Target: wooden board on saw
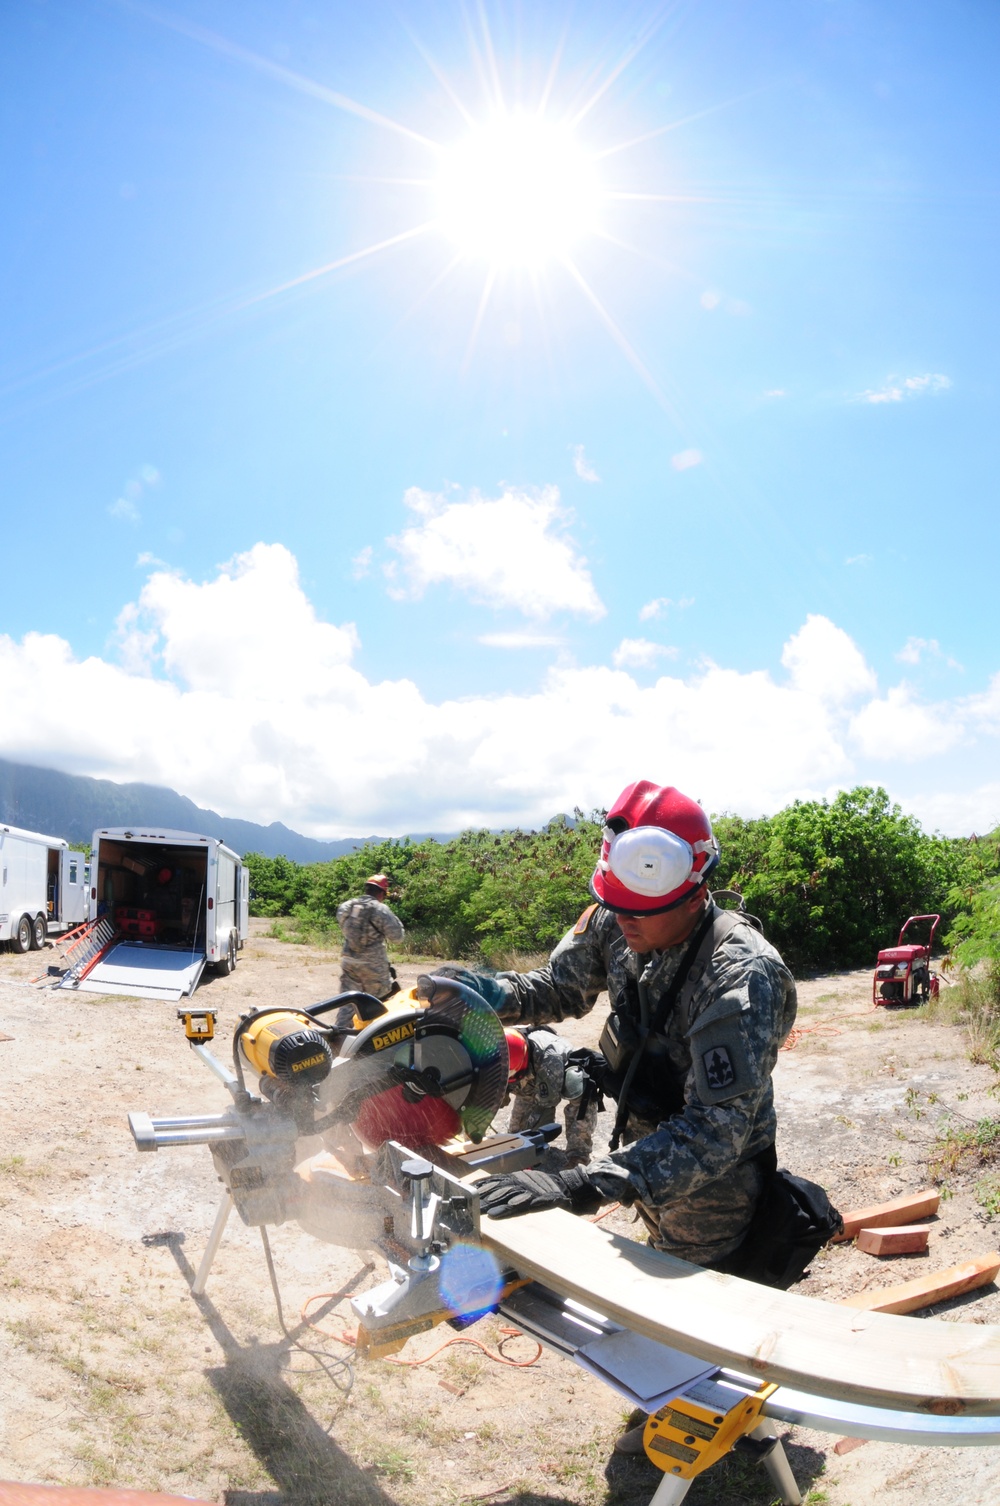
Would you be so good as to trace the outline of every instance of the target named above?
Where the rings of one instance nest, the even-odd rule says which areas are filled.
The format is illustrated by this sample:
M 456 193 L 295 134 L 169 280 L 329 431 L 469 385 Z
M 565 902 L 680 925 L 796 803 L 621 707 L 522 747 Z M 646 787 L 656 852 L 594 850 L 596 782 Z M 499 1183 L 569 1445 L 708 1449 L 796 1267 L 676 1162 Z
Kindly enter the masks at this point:
M 1000 1327 L 977 1324 L 941 1323 L 865 1311 L 765 1287 L 685 1263 L 558 1209 L 505 1220 L 482 1219 L 481 1240 L 505 1265 L 591 1307 L 633 1331 L 704 1360 L 820 1395 L 872 1406 L 916 1408 L 942 1415 L 969 1411 L 1000 1416 Z

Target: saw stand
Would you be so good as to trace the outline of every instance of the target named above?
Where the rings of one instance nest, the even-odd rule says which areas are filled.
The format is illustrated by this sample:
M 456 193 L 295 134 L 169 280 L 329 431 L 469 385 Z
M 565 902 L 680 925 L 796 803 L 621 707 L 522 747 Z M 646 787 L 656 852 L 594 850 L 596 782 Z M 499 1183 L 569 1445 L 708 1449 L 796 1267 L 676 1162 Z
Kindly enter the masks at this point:
M 756 1426 L 746 1437 L 754 1443 L 770 1447 L 760 1458 L 784 1506 L 801 1506 L 802 1496 L 797 1485 L 775 1425 L 765 1420 Z M 681 1478 L 666 1472 L 650 1500 L 649 1506 L 680 1506 L 697 1477 Z

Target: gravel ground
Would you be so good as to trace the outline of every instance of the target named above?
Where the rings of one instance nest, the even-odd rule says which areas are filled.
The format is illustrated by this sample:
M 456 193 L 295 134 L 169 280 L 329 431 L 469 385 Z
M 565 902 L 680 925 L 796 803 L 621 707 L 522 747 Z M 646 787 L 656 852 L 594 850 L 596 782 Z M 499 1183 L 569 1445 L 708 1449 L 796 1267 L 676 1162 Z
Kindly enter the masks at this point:
M 198 1147 L 138 1157 L 126 1127 L 126 1112 L 185 1113 L 222 1108 L 226 1095 L 187 1049 L 170 1004 L 62 994 L 47 986 L 59 956 L 52 948 L 24 957 L 0 955 L 0 1043 L 5 1091 L 0 1114 L 0 1267 L 6 1298 L 0 1333 L 0 1476 L 11 1479 L 163 1489 L 238 1506 L 504 1501 L 645 1506 L 660 1476 L 647 1462 L 607 1461 L 623 1416 L 621 1400 L 570 1363 L 549 1352 L 527 1370 L 501 1367 L 470 1344 L 453 1345 L 418 1369 L 379 1361 L 360 1367 L 350 1400 L 281 1337 L 257 1233 L 231 1220 L 205 1300 L 192 1299 L 187 1283 L 209 1233 L 219 1191 L 208 1154 Z M 997 1113 L 993 1072 L 968 1060 L 963 1032 L 942 1009 L 938 1019 L 872 1009 L 868 972 L 806 980 L 800 987 L 802 1034 L 776 1069 L 782 1164 L 822 1182 L 843 1209 L 925 1186 L 928 1161 L 941 1134 Z M 918 1490 L 946 1506 L 998 1506 L 994 1450 L 919 1449 L 873 1442 L 838 1456 L 833 1436 L 793 1428 L 786 1443 L 795 1473 L 813 1505 L 911 1504 Z M 981 1167 L 952 1174 L 925 1255 L 880 1262 L 842 1245 L 821 1254 L 800 1290 L 830 1300 L 992 1250 L 1000 1232 L 974 1197 Z M 241 1011 L 271 1003 L 313 1002 L 337 989 L 337 954 L 276 942 L 259 921 L 234 975 L 205 981 L 198 1000 L 218 1008 L 220 1034 L 228 1037 Z M 384 1280 L 384 1266 L 366 1270 L 367 1255 L 335 1249 L 286 1224 L 272 1235 L 289 1327 L 306 1298 Z M 763 1506 L 774 1498 L 762 1470 L 732 1459 L 695 1482 L 689 1506 Z M 1000 1292 L 991 1287 L 928 1315 L 949 1322 L 1000 1322 Z M 454 1334 L 447 1327 L 413 1340 L 402 1358 L 423 1358 Z M 603 1009 L 563 1029 L 581 1043 L 596 1044 Z M 489 1318 L 467 1333 L 493 1348 L 500 1324 Z M 322 1322 L 331 1335 L 351 1326 L 342 1302 Z M 405 984 L 426 968 L 409 960 L 399 966 Z M 606 1225 L 634 1233 L 627 1216 L 616 1211 Z M 532 1345 L 517 1339 L 510 1358 L 531 1359 Z M 346 1356 L 348 1347 L 329 1339 L 328 1355 Z

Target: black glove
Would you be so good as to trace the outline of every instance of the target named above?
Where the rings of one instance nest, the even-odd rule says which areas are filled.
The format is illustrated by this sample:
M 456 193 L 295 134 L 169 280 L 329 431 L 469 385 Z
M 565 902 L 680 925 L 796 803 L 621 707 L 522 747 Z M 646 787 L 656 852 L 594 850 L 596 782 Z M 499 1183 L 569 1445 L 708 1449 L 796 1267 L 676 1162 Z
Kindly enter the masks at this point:
M 504 1218 L 555 1207 L 567 1209 L 575 1213 L 593 1212 L 606 1199 L 583 1169 L 575 1168 L 552 1174 L 533 1169 L 487 1177 L 476 1185 L 482 1211 L 492 1218 Z

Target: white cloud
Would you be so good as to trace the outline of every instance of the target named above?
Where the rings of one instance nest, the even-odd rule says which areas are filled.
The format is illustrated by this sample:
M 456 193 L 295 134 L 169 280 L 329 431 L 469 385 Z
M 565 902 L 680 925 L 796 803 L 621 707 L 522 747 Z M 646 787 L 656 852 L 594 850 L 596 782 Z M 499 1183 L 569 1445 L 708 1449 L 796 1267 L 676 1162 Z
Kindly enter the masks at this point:
M 430 585 L 449 583 L 477 602 L 495 607 L 514 608 L 527 617 L 543 620 L 560 610 L 595 619 L 606 614 L 586 564 L 567 532 L 570 516 L 559 504 L 558 488 L 550 486 L 535 492 L 508 487 L 499 498 L 490 499 L 473 492 L 468 501 L 455 501 L 411 487 L 403 500 L 421 521 L 388 541 L 401 560 L 386 567 L 391 594 L 400 599 L 419 599 Z
M 872 700 L 852 718 L 849 731 L 864 755 L 881 759 L 911 761 L 948 751 L 963 740 L 964 728 L 953 707 L 928 705 L 914 701 L 910 688 L 903 684 L 890 689 L 884 698 Z
M 704 458 L 702 452 L 691 447 L 675 454 L 671 458 L 670 465 L 676 471 L 681 472 L 701 464 Z
M 118 616 L 122 659 L 76 658 L 68 642 L 32 632 L 19 642 L 0 635 L 0 680 L 5 690 L 0 739 L 1 756 L 101 777 L 166 784 L 225 814 L 287 824 L 323 836 L 538 822 L 561 810 L 606 803 L 636 777 L 673 783 L 702 797 L 709 807 L 754 815 L 799 798 L 823 797 L 872 774 L 856 756 L 902 759 L 950 746 L 965 725 L 990 736 L 1000 732 L 1000 674 L 985 695 L 948 706 L 922 706 L 904 686 L 875 700 L 871 672 L 856 644 L 830 620 L 813 615 L 789 641 L 783 655 L 788 678 L 705 663 L 687 676 L 663 674 L 644 686 L 623 668 L 559 664 L 534 691 L 430 702 L 409 679 L 371 683 L 352 664 L 358 639 L 353 626 L 323 623 L 302 589 L 295 560 L 283 546 L 259 544 L 200 583 L 158 571 Z M 958 830 L 985 829 L 998 809 L 996 786 L 983 786 L 980 806 L 954 804 Z M 67 720 L 66 705 L 83 709 Z
M 787 393 L 785 389 L 775 388 L 764 391 L 764 397 L 770 399 L 777 399 L 786 397 Z
M 882 387 L 865 391 L 858 395 L 858 400 L 873 404 L 899 403 L 929 393 L 935 393 L 951 388 L 951 378 L 939 373 L 928 373 L 923 375 L 903 378 L 889 377 Z
M 481 645 L 502 649 L 522 649 L 544 647 L 556 647 L 564 645 L 566 641 L 563 637 L 525 631 L 514 631 L 482 634 L 476 639 Z
M 747 316 L 750 312 L 750 306 L 745 300 L 732 298 L 715 289 L 707 289 L 701 295 L 699 301 L 703 309 L 712 312 L 721 306 L 727 314 L 737 316 Z
M 861 553 L 845 558 L 845 563 L 849 566 L 860 566 L 865 567 L 871 565 L 874 561 L 874 557 L 866 553 Z
M 138 503 L 148 489 L 158 486 L 162 478 L 160 472 L 153 466 L 147 463 L 142 465 L 127 481 L 117 499 L 108 506 L 107 512 L 113 518 L 135 524 L 140 521 L 141 515 Z
M 939 830 L 954 835 L 970 836 L 975 832 L 984 833 L 1000 826 L 1000 783 L 992 782 L 969 789 L 920 792 L 899 802 L 909 809 L 918 809 L 923 823 L 928 830 Z
M 613 652 L 612 661 L 616 668 L 647 668 L 652 666 L 661 658 L 676 658 L 679 652 L 676 647 L 658 644 L 644 638 L 624 638 Z
M 582 480 L 589 483 L 598 483 L 601 479 L 592 463 L 587 459 L 584 446 L 580 444 L 573 447 L 573 459 L 574 469 L 578 477 Z
M 780 661 L 789 672 L 792 684 L 800 691 L 832 704 L 840 704 L 867 694 L 874 694 L 876 687 L 876 676 L 849 635 L 822 615 L 810 614 L 802 628 L 784 646 Z
M 638 614 L 640 622 L 658 619 L 666 615 L 671 608 L 677 611 L 686 609 L 694 604 L 694 597 L 681 597 L 675 601 L 670 598 L 660 597 L 645 603 L 640 609 Z
M 926 658 L 943 661 L 949 668 L 961 670 L 962 666 L 952 657 L 945 654 L 937 640 L 910 636 L 902 648 L 896 653 L 895 658 L 902 663 L 917 666 Z
M 360 580 L 364 578 L 370 573 L 373 556 L 373 548 L 370 544 L 360 550 L 358 554 L 353 557 L 351 562 L 353 579 Z

